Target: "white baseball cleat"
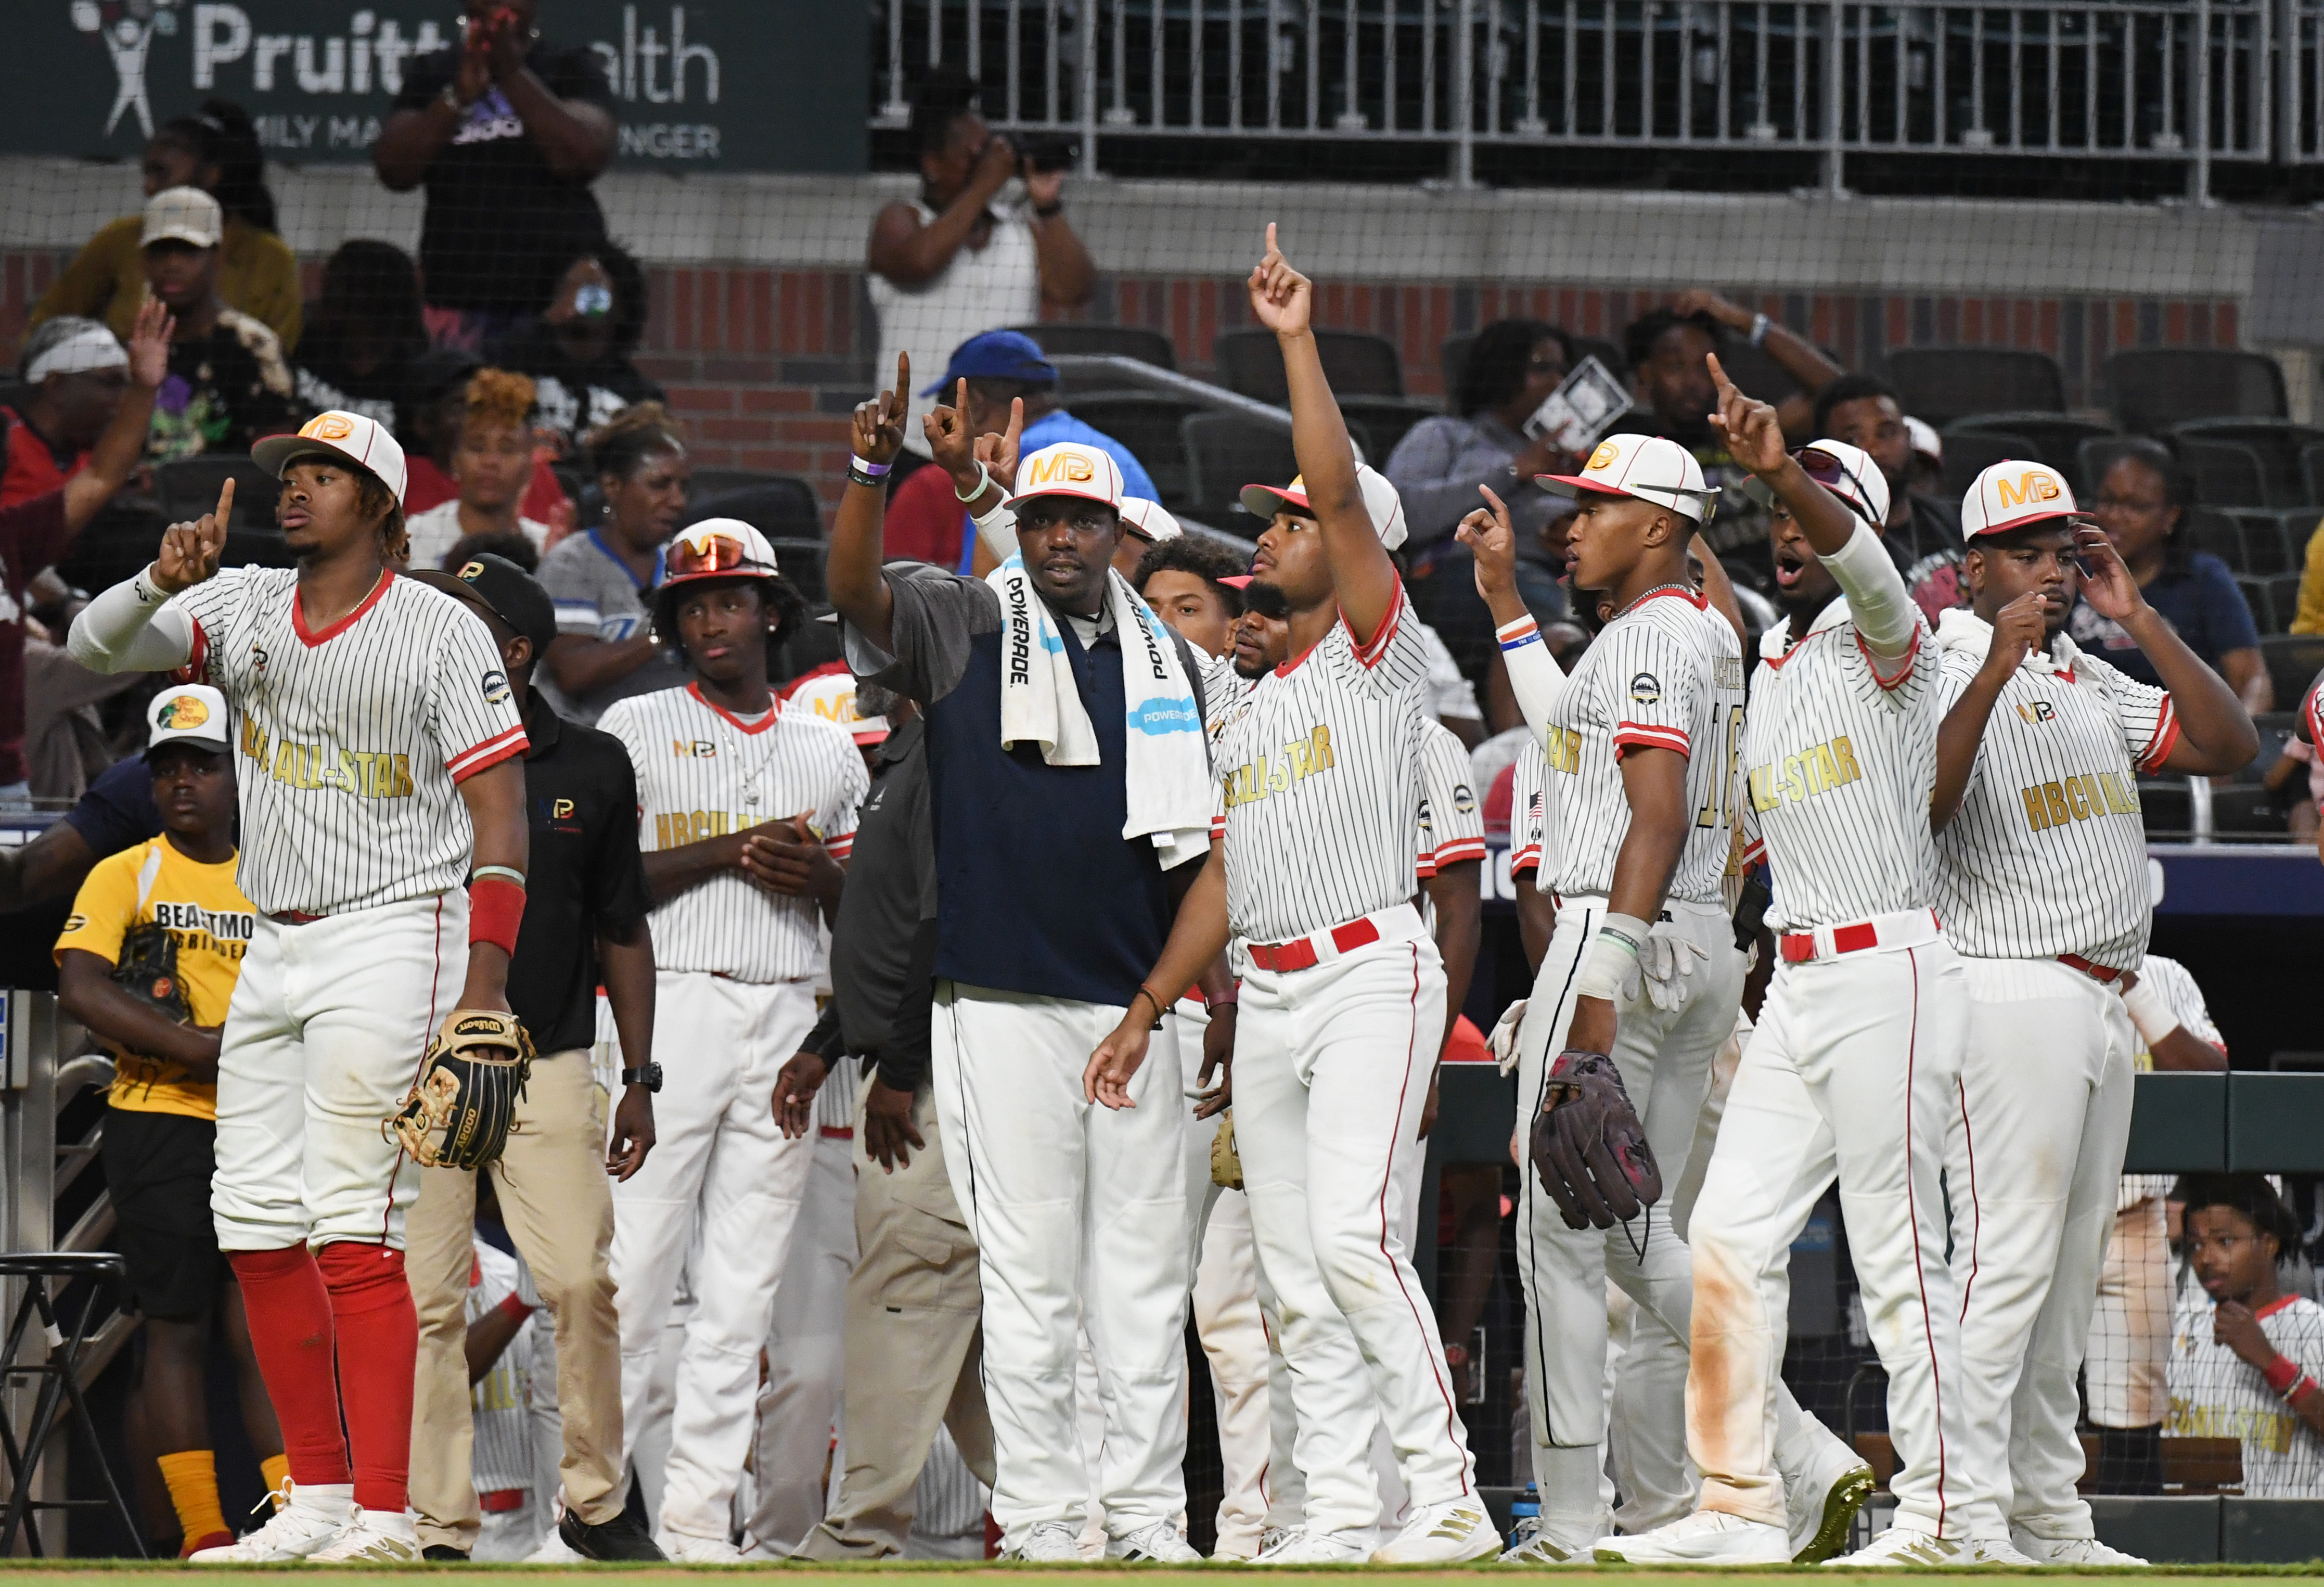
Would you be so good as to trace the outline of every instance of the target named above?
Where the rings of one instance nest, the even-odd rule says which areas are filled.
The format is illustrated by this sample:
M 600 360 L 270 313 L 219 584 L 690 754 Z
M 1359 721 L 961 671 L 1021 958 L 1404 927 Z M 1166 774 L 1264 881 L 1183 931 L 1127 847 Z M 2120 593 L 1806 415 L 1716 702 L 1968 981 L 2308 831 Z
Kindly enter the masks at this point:
M 2091 1566 L 2144 1567 L 2151 1562 L 2114 1548 L 2092 1537 L 2045 1538 L 2020 1530 L 2013 1530 L 2012 1540 L 2019 1552 L 2035 1564 Z
M 1204 1556 L 1194 1550 L 1171 1521 L 1156 1522 L 1124 1537 L 1107 1537 L 1104 1557 L 1127 1561 L 1178 1564 L 1202 1562 Z
M 1700 1510 L 1674 1521 L 1637 1536 L 1604 1537 L 1597 1541 L 1591 1553 L 1599 1564 L 1739 1565 L 1788 1564 L 1794 1558 L 1784 1529 L 1718 1511 Z
M 742 1557 L 740 1549 L 727 1538 L 689 1534 L 665 1528 L 661 1545 L 667 1557 L 674 1563 L 715 1564 L 742 1563 Z
M 1001 1557 L 1026 1563 L 1079 1562 L 1082 1558 L 1079 1541 L 1080 1528 L 1065 1522 L 1047 1522 L 1035 1525 L 1017 1545 L 1002 1549 Z
M 1943 1538 L 1907 1527 L 1892 1526 L 1880 1533 L 1864 1548 L 1821 1562 L 1826 1567 L 1909 1567 L 1967 1565 L 1974 1563 L 1968 1544 L 1961 1540 Z
M 1497 1555 L 1500 1551 L 1500 1538 L 1481 1500 L 1464 1497 L 1416 1509 L 1397 1536 L 1370 1554 L 1370 1562 L 1377 1564 L 1456 1564 Z
M 305 1557 L 314 1564 L 411 1564 L 420 1561 L 421 1552 L 412 1512 L 359 1509 L 333 1540 Z
M 1787 1531 L 1793 1564 L 1819 1564 L 1843 1550 L 1856 1516 L 1877 1486 L 1871 1466 L 1855 1459 L 1836 1439 L 1831 1446 L 1847 1459 L 1847 1465 L 1820 1480 L 1799 1484 L 1797 1491 L 1786 1484 Z
M 1370 1557 L 1370 1543 L 1359 1533 L 1309 1533 L 1302 1527 L 1286 1531 L 1278 1542 L 1266 1549 L 1250 1563 L 1258 1566 L 1362 1564 Z
M 356 1516 L 350 1484 L 296 1486 L 286 1479 L 281 1487 L 282 1504 L 263 1525 L 234 1543 L 197 1551 L 189 1558 L 191 1564 L 233 1565 L 290 1561 L 307 1558 L 334 1541 Z
M 1542 1566 L 1594 1564 L 1591 1545 L 1600 1527 L 1581 1534 L 1561 1532 L 1537 1516 L 1521 1518 L 1513 1528 L 1508 1547 L 1499 1555 L 1499 1564 Z M 1600 1516 L 1602 1527 L 1610 1528 L 1610 1518 Z
M 1965 1563 L 1973 1565 L 2030 1568 L 2038 1563 L 2017 1549 L 2007 1536 L 1970 1538 L 1964 1541 Z

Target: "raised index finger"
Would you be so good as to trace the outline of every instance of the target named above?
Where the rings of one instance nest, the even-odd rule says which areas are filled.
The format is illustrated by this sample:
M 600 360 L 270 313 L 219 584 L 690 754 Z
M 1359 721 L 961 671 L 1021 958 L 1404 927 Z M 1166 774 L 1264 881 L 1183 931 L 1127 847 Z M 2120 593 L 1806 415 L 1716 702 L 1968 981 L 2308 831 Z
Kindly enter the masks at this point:
M 1727 375 L 1716 353 L 1706 354 L 1706 361 L 1722 402 L 1728 398 L 1737 393 L 1737 389 Z
M 235 490 L 235 480 L 230 474 L 222 484 L 221 492 L 214 515 L 217 522 L 223 526 L 228 519 Z

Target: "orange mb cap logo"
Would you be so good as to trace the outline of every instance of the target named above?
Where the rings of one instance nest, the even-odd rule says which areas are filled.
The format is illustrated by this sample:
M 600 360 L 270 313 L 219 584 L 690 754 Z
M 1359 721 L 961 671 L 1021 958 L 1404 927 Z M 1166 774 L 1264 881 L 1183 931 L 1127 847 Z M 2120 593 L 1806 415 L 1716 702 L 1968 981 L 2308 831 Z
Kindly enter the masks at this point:
M 1600 443 L 1593 452 L 1585 468 L 1588 473 L 1602 471 L 1610 466 L 1619 454 L 1619 448 L 1615 442 L 1609 440 Z
M 1067 454 L 1060 457 L 1036 460 L 1031 470 L 1032 483 L 1047 484 L 1061 481 L 1072 483 L 1086 483 L 1094 477 L 1094 470 L 1088 457 L 1076 454 Z
M 182 695 L 173 698 L 160 713 L 159 723 L 162 727 L 175 729 L 189 729 L 200 726 L 208 721 L 209 713 L 206 704 L 197 697 Z
M 299 433 L 303 438 L 334 441 L 345 439 L 352 435 L 354 427 L 349 420 L 337 413 L 326 413 L 309 422 Z
M 1998 498 L 2004 507 L 2014 507 L 2026 503 L 2056 500 L 2061 493 L 2054 475 L 2041 470 L 2029 470 L 2017 476 L 2015 482 L 2005 476 L 1997 481 Z

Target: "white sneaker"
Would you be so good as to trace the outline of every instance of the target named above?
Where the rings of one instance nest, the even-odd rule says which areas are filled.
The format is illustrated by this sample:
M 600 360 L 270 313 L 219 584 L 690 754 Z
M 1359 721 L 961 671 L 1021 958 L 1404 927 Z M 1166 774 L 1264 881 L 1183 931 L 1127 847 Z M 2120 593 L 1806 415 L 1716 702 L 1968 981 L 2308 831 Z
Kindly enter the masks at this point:
M 742 1552 L 729 1539 L 686 1533 L 665 1527 L 659 1541 L 666 1555 L 672 1562 L 687 1564 L 733 1564 L 742 1562 Z
M 1295 1535 L 1296 1528 L 1271 1527 L 1263 1527 L 1254 1559 L 1280 1545 Z
M 1827 1568 L 1952 1566 L 1972 1564 L 1969 1545 L 1960 1540 L 1941 1538 L 1928 1533 L 1894 1525 L 1879 1533 L 1865 1548 L 1821 1562 Z
M 422 1556 L 412 1512 L 360 1509 L 331 1542 L 306 1556 L 313 1564 L 416 1564 Z
M 1610 1529 L 1610 1518 L 1600 1517 L 1600 1525 L 1584 1535 L 1560 1531 L 1536 1516 L 1520 1519 L 1513 1528 L 1508 1547 L 1499 1554 L 1498 1563 L 1539 1566 L 1592 1564 L 1591 1543 L 1600 1531 Z
M 1157 1521 L 1124 1537 L 1108 1536 L 1104 1550 L 1104 1557 L 1127 1561 L 1181 1564 L 1202 1562 L 1204 1556 L 1194 1550 L 1171 1521 Z
M 1604 1537 L 1597 1541 L 1591 1553 L 1599 1564 L 1743 1565 L 1787 1564 L 1793 1558 L 1785 1531 L 1771 1524 L 1757 1522 L 1722 1512 L 1700 1510 L 1674 1521 L 1637 1536 Z
M 1079 1543 L 1079 1528 L 1064 1521 L 1037 1524 L 1016 1546 L 1003 1549 L 1001 1557 L 1026 1563 L 1080 1562 L 1082 1557 Z
M 2146 1567 L 2151 1562 L 2112 1547 L 2092 1537 L 2050 1539 L 2014 1528 L 2011 1540 L 2021 1554 L 2035 1564 L 2132 1567 Z
M 1787 1537 L 1794 1564 L 1818 1564 L 1843 1550 L 1856 1516 L 1873 1493 L 1877 1483 L 1870 1465 L 1851 1459 L 1851 1462 L 1825 1480 L 1797 1485 L 1786 1484 Z M 1845 1445 L 1833 1444 L 1844 1453 Z
M 1500 1539 L 1482 1502 L 1473 1498 L 1463 1498 L 1422 1508 L 1415 1512 L 1397 1536 L 1370 1554 L 1371 1564 L 1457 1564 L 1499 1555 Z
M 1359 1533 L 1310 1533 L 1301 1527 L 1290 1529 L 1275 1545 L 1266 1549 L 1250 1563 L 1258 1566 L 1362 1564 L 1370 1556 L 1370 1543 Z
M 198 1550 L 189 1558 L 196 1564 L 244 1564 L 298 1560 L 310 1556 L 335 1540 L 356 1515 L 350 1484 L 296 1486 L 286 1479 L 279 1491 L 282 1501 L 263 1525 L 232 1544 Z
M 1964 1564 L 2014 1568 L 2031 1568 L 2037 1563 L 2017 1549 L 2007 1536 L 1966 1539 Z

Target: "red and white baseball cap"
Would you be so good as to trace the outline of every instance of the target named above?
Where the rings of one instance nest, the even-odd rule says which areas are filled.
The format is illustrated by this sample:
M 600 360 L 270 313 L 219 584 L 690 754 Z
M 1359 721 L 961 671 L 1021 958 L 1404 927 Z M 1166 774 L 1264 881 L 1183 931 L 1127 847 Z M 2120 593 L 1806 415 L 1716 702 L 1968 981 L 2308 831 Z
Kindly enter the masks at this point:
M 1126 503 L 1120 469 L 1111 455 L 1099 447 L 1067 440 L 1042 447 L 1020 460 L 1012 493 L 1006 504 L 1013 509 L 1030 500 L 1045 496 L 1072 496 L 1100 502 L 1121 511 Z
M 802 710 L 847 729 L 859 747 L 880 743 L 890 734 L 890 725 L 884 716 L 863 717 L 858 710 L 854 678 L 844 671 L 807 678 L 786 697 L 786 708 Z
M 1569 485 L 1582 491 L 1631 497 L 1670 509 L 1699 524 L 1706 520 L 1710 500 L 1720 494 L 1719 487 L 1708 487 L 1700 464 L 1690 451 L 1668 438 L 1621 432 L 1606 438 L 1598 444 L 1582 472 L 1575 475 L 1548 475 L 1536 476 L 1538 480 Z
M 1932 467 L 1941 467 L 1943 460 L 1943 447 L 1940 432 L 1926 421 L 1907 414 L 1903 420 L 1912 452 Z
M 775 552 L 757 528 L 739 519 L 707 518 L 681 531 L 664 549 L 659 588 L 710 578 L 777 577 L 780 576 Z
M 1124 526 L 1128 531 L 1150 543 L 1157 543 L 1180 538 L 1183 532 L 1182 527 L 1173 514 L 1157 503 L 1145 498 L 1125 496 L 1120 512 Z
M 375 475 L 387 486 L 401 507 L 408 483 L 405 454 L 391 431 L 372 419 L 348 411 L 330 410 L 315 416 L 291 436 L 273 436 L 257 441 L 251 449 L 255 464 L 279 479 L 290 464 L 306 457 L 332 456 Z
M 1964 541 L 1973 541 L 1978 536 L 2006 532 L 2049 520 L 2074 516 L 2080 510 L 2062 474 L 2044 464 L 2020 460 L 2004 460 L 1984 468 L 1963 497 L 1961 514 Z
M 1368 514 L 1382 544 L 1391 551 L 1403 545 L 1409 528 L 1400 495 L 1392 483 L 1368 464 L 1358 464 L 1356 474 Z M 1302 475 L 1283 488 L 1256 484 L 1244 485 L 1239 496 L 1245 512 L 1268 521 L 1285 505 L 1311 517 L 1314 512 Z
M 1812 478 L 1847 504 L 1878 534 L 1886 525 L 1892 500 L 1886 478 L 1868 453 L 1849 443 L 1821 438 L 1792 454 Z

